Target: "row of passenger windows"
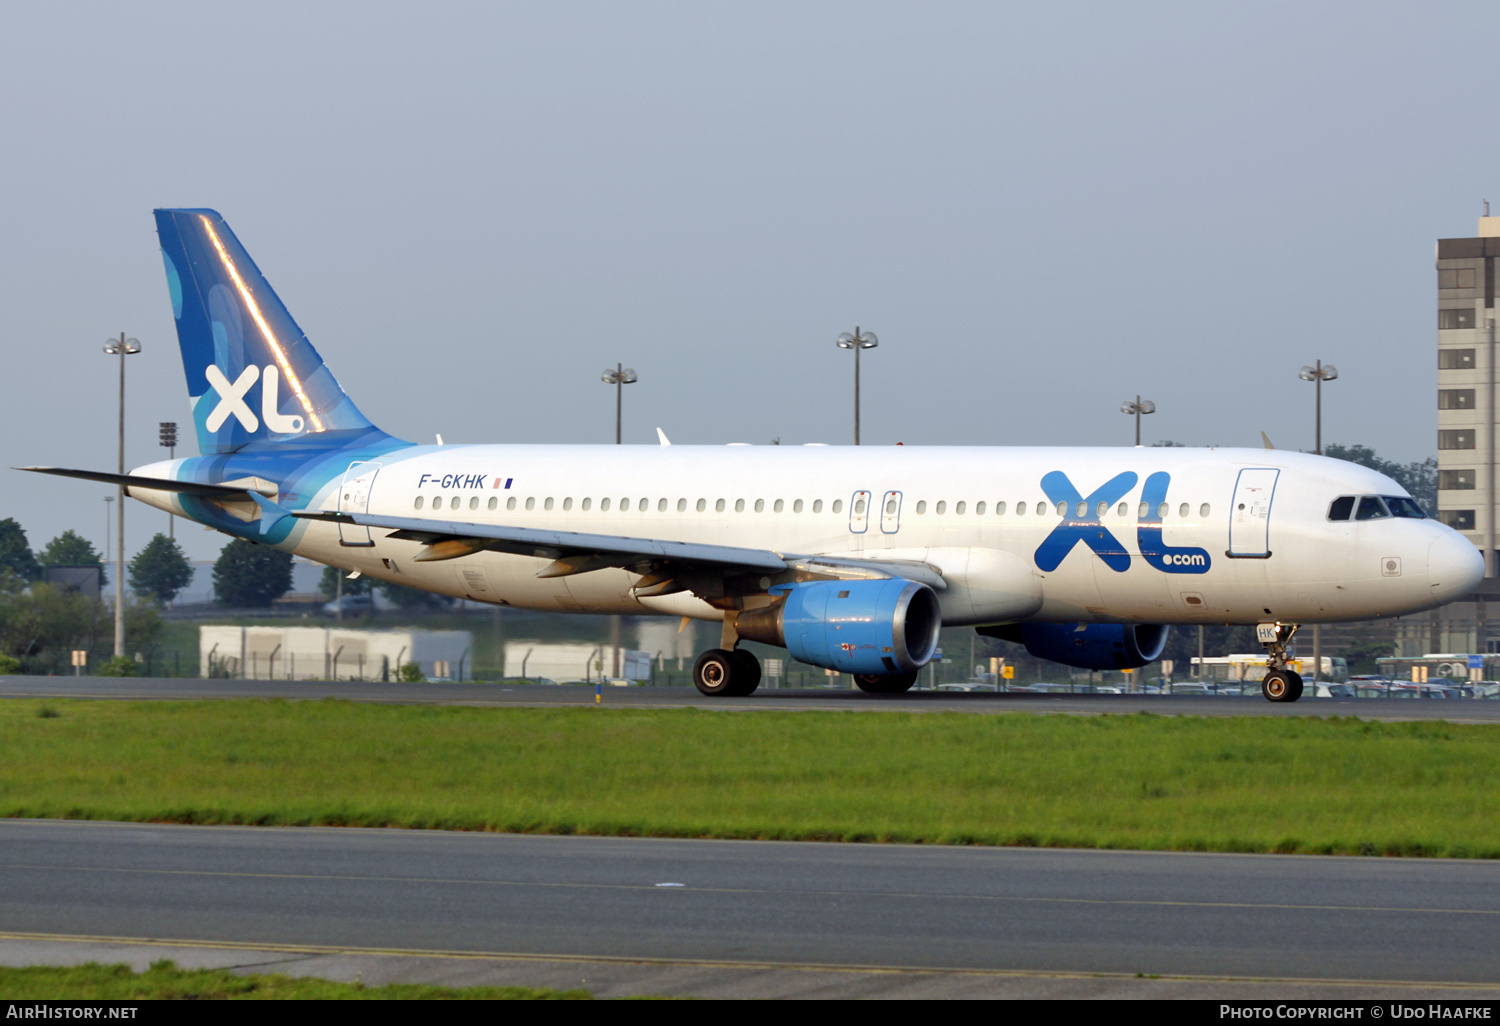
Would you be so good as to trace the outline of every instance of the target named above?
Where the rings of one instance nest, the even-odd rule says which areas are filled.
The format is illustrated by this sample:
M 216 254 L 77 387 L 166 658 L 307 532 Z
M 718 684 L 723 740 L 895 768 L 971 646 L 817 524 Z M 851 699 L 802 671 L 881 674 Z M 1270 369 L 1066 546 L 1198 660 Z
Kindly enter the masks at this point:
M 1059 502 L 1054 505 L 1039 501 L 1031 507 L 1037 516 L 1068 515 L 1068 503 Z M 627 497 L 618 500 L 619 512 L 649 511 L 652 500 L 644 498 L 636 500 Z M 953 503 L 951 514 L 961 516 L 968 514 L 969 502 L 961 500 Z M 948 515 L 950 503 L 940 499 L 931 508 L 935 515 Z M 464 497 L 452 496 L 447 499 L 446 508 L 457 510 L 465 506 Z M 973 516 L 985 516 L 990 504 L 981 501 L 973 503 Z M 1151 515 L 1151 505 L 1140 502 L 1136 515 L 1143 520 Z M 993 504 L 993 515 L 1006 516 L 1008 506 L 1004 500 Z M 1171 515 L 1171 505 L 1164 502 L 1158 505 L 1156 515 L 1164 519 Z M 1181 503 L 1176 510 L 1179 518 L 1188 518 L 1191 514 L 1191 503 Z M 431 510 L 445 509 L 445 498 L 440 495 L 431 497 Z M 791 513 L 801 513 L 808 508 L 803 499 L 791 501 Z M 1028 502 L 1022 501 L 1014 504 L 1014 515 L 1023 516 L 1028 514 Z M 920 500 L 914 507 L 916 515 L 927 515 L 929 507 L 927 500 Z M 777 499 L 770 505 L 773 513 L 783 513 L 787 506 L 785 500 Z M 891 498 L 886 501 L 885 513 L 893 515 L 898 512 L 897 499 Z M 728 500 L 720 498 L 714 502 L 714 512 L 723 513 L 728 509 Z M 866 499 L 855 500 L 853 514 L 866 514 Z M 1130 514 L 1130 503 L 1120 502 L 1115 512 L 1124 518 Z M 756 513 L 766 512 L 767 500 L 755 499 L 752 507 Z M 825 506 L 823 499 L 810 502 L 811 513 L 822 513 Z M 687 512 L 689 499 L 679 498 L 674 505 L 678 513 Z M 557 502 L 552 496 L 542 500 L 542 510 L 553 511 Z M 671 504 L 667 498 L 656 500 L 657 512 L 667 512 Z M 1088 515 L 1088 503 L 1079 502 L 1074 513 L 1080 518 Z M 843 500 L 833 500 L 829 507 L 833 514 L 843 513 Z M 1101 518 L 1109 514 L 1109 503 L 1099 503 L 1095 514 Z M 490 497 L 485 505 L 490 512 L 499 509 L 499 497 Z M 561 500 L 561 509 L 568 512 L 574 508 L 574 498 L 568 497 Z M 511 512 L 518 508 L 518 497 L 507 497 L 505 508 Z M 612 498 L 599 499 L 600 512 L 612 510 Z M 695 505 L 697 513 L 707 512 L 709 500 L 700 498 Z M 1211 513 L 1210 503 L 1199 505 L 1199 517 L 1207 519 Z M 474 496 L 467 499 L 467 509 L 480 509 L 480 497 Z M 583 512 L 593 509 L 592 498 L 583 498 L 578 505 Z M 747 500 L 738 498 L 733 505 L 734 512 L 745 512 Z M 538 500 L 534 497 L 524 499 L 524 509 L 530 511 L 536 508 Z M 426 497 L 416 496 L 413 508 L 420 510 L 428 503 Z
M 1426 515 L 1414 500 L 1408 497 L 1386 496 L 1341 496 L 1331 502 L 1328 519 L 1335 521 L 1387 519 L 1391 517 L 1425 519 Z

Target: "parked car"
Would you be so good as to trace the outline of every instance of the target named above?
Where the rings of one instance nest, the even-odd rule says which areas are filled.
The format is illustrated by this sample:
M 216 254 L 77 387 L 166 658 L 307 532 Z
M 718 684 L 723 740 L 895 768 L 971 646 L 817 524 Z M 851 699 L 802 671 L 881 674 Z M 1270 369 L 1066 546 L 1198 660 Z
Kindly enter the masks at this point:
M 351 595 L 345 594 L 341 600 L 336 599 L 327 603 L 323 606 L 324 611 L 331 615 L 338 613 L 342 602 L 342 610 L 345 614 L 370 612 L 372 605 L 372 596 L 365 594 Z

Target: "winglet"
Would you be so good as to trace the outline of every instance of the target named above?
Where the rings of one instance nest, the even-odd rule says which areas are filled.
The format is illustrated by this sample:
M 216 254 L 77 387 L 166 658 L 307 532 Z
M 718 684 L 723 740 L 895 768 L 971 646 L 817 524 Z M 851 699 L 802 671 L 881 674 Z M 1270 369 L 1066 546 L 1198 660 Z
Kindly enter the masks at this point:
M 1274 450 L 1275 446 L 1264 431 L 1262 431 L 1261 436 L 1265 450 Z
M 280 505 L 256 491 L 250 490 L 246 493 L 261 508 L 261 534 L 266 535 L 272 530 L 283 520 L 293 516 L 293 512 Z
M 661 446 L 669 446 L 672 444 L 661 428 L 657 426 L 656 430 Z

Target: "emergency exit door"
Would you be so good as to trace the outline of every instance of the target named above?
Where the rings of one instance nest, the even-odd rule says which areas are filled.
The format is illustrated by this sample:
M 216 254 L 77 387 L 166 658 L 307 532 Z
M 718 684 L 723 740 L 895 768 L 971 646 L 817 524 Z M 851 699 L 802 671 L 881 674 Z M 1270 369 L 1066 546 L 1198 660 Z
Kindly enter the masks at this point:
M 1237 480 L 1230 511 L 1231 519 L 1228 554 L 1231 558 L 1268 558 L 1272 555 L 1269 543 L 1269 519 L 1279 470 L 1272 468 L 1246 468 L 1241 471 Z

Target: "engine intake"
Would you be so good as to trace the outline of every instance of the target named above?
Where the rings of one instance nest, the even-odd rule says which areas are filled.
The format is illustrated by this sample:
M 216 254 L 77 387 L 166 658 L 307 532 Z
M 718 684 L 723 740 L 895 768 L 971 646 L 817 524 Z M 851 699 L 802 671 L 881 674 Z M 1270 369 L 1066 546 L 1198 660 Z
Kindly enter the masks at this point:
M 1132 669 L 1144 666 L 1160 658 L 1169 634 L 1167 625 L 1134 625 L 1066 623 L 1024 623 L 976 628 L 979 634 L 1023 644 L 1032 655 L 1067 665 L 1094 670 Z
M 928 586 L 902 578 L 870 581 L 822 581 L 776 586 L 770 592 L 780 600 L 770 606 L 739 613 L 734 626 L 742 638 L 785 647 L 798 661 L 828 669 L 855 674 L 890 675 L 917 671 L 931 659 L 936 649 L 942 616 L 936 594 Z

